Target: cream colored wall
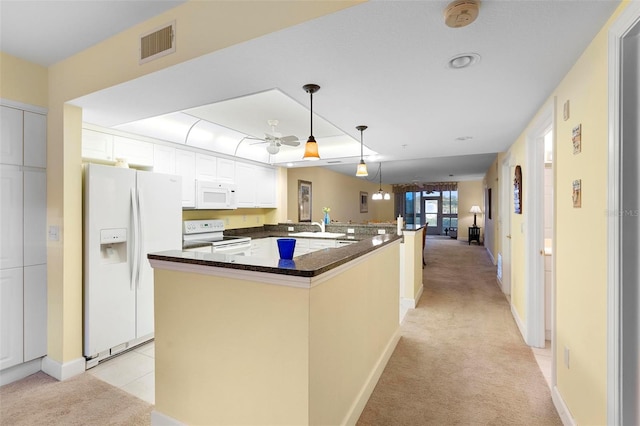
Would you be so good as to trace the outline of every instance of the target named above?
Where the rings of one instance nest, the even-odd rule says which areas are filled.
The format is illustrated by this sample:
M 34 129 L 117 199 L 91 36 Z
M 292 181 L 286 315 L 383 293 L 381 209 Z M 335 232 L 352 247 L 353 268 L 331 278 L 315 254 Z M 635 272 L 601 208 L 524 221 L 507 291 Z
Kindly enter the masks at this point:
M 309 425 L 332 425 L 345 424 L 346 415 L 358 398 L 364 386 L 399 327 L 399 293 L 398 288 L 399 266 L 399 243 L 376 251 L 365 260 L 326 282 L 312 288 L 310 297 L 309 388 L 310 403 L 309 412 Z
M 555 93 L 560 107 L 567 99 L 571 105 L 571 118 L 564 122 L 561 107 L 556 117 L 557 133 L 554 165 L 556 169 L 555 196 L 556 221 L 555 226 L 556 315 L 557 359 L 562 360 L 565 346 L 570 349 L 570 369 L 559 361 L 557 370 L 558 388 L 578 424 L 603 424 L 607 422 L 606 385 L 607 365 L 607 234 L 606 230 L 608 134 L 608 37 L 607 30 L 613 18 L 593 41 L 561 83 Z M 582 208 L 573 208 L 571 194 L 573 179 L 582 179 Z M 572 128 L 582 123 L 582 152 L 574 156 L 571 142 Z
M 48 79 L 47 68 L 23 60 L 2 52 L 0 52 L 0 98 L 7 99 L 31 105 L 48 108 Z
M 473 214 L 468 212 L 474 204 L 481 207 L 483 213 L 477 216 L 477 226 L 482 227 L 481 232 L 481 240 L 484 233 L 484 195 L 483 183 L 480 179 L 476 181 L 466 181 L 458 182 L 458 240 L 468 241 L 468 227 L 473 225 Z
M 308 424 L 309 410 L 309 290 L 221 277 L 155 269 L 155 410 L 187 424 L 197 425 L 262 424 Z
M 364 179 L 349 176 L 319 167 L 306 167 L 288 169 L 288 197 L 287 218 L 294 222 L 298 222 L 298 206 L 297 202 L 298 186 L 298 180 L 308 181 L 312 183 L 312 221 L 321 221 L 323 217 L 322 207 L 331 207 L 330 218 L 339 222 L 368 223 L 369 221 L 388 222 L 394 221 L 394 196 L 391 192 L 391 185 L 382 185 L 382 189 L 389 192 L 392 199 L 387 201 L 382 200 L 376 201 L 370 200 L 373 193 L 378 191 L 380 184 L 375 182 L 370 182 Z M 368 192 L 368 213 L 360 213 L 360 207 L 359 203 L 360 191 Z
M 404 267 L 404 274 L 402 274 L 404 281 L 402 284 L 402 298 L 411 299 L 417 303 L 416 299 L 423 285 L 422 278 L 423 244 L 422 246 L 423 229 L 416 231 L 403 231 L 404 257 L 404 264 L 400 266 Z
M 48 254 L 50 299 L 59 303 L 48 303 L 51 338 L 57 341 L 49 343 L 49 357 L 63 364 L 79 356 L 82 346 L 81 327 L 67 322 L 75 321 L 76 313 L 82 309 L 81 295 L 75 296 L 81 287 L 82 256 L 78 255 L 78 249 L 81 245 L 81 212 L 82 196 L 79 187 L 81 180 L 81 138 L 76 138 L 75 129 L 81 127 L 82 116 L 65 108 L 65 103 L 78 97 L 131 80 L 214 51 L 354 5 L 360 1 L 266 2 L 262 1 L 220 2 L 189 1 L 48 68 L 48 208 L 47 225 L 59 224 L 61 232 L 60 244 L 50 245 Z M 177 52 L 139 66 L 136 58 L 139 34 L 164 24 L 176 19 L 179 36 Z M 17 91 L 23 102 L 33 96 L 28 89 L 23 88 Z M 70 126 L 75 130 L 71 136 L 64 127 Z M 267 215 L 264 221 L 270 221 L 278 218 Z M 33 84 L 41 84 L 35 78 Z
M 607 277 L 606 211 L 607 207 L 608 71 L 607 29 L 627 4 L 622 3 L 545 103 L 546 107 L 556 96 L 559 107 L 555 117 L 556 133 L 554 164 L 556 172 L 554 190 L 555 219 L 554 230 L 555 247 L 556 323 L 557 388 L 571 415 L 577 424 L 607 424 Z M 522 215 L 511 214 L 512 280 L 512 302 L 521 319 L 526 322 L 524 274 L 525 235 L 523 225 L 530 208 L 524 203 Z M 509 149 L 513 164 L 525 165 L 525 136 L 529 131 L 531 123 Z M 572 207 L 571 186 L 573 179 L 582 179 L 582 208 Z M 572 128 L 582 123 L 582 152 L 574 156 L 571 140 Z M 570 100 L 570 119 L 563 120 L 562 104 Z M 570 350 L 570 369 L 563 363 L 565 347 Z M 524 179 L 523 192 L 530 190 L 529 183 Z

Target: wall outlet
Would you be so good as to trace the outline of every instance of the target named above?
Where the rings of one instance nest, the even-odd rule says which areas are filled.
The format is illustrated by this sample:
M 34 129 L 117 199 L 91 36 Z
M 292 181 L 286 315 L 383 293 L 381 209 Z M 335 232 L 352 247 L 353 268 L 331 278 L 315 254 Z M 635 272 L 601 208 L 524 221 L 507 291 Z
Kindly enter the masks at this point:
M 570 367 L 570 350 L 566 345 L 564 348 L 564 363 L 566 368 L 569 369 Z
M 384 229 L 378 229 L 377 233 L 380 235 L 384 235 L 386 233 Z
M 225 218 L 225 225 L 229 225 L 229 218 Z
M 294 231 L 294 227 L 290 226 L 286 228 L 288 229 L 286 230 L 290 231 Z
M 348 234 L 354 234 L 354 228 L 348 228 L 347 231 Z
M 59 228 L 60 227 L 53 225 L 49 227 L 48 236 L 49 240 L 54 241 L 59 241 Z
M 260 223 L 260 218 L 258 215 L 256 218 L 256 223 L 260 224 L 258 223 Z
M 242 218 L 243 222 L 246 222 L 247 217 L 245 216 L 247 215 L 243 215 Z

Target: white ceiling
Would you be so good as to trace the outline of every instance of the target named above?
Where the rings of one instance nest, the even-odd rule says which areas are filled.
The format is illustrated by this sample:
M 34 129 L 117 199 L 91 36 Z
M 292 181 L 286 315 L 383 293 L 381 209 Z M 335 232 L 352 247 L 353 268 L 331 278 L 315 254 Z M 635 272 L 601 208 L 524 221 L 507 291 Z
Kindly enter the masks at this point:
M 357 146 L 361 136 L 354 126 L 362 124 L 370 126 L 364 133 L 364 143 L 375 157 L 364 157 L 369 164 L 370 180 L 377 181 L 378 162 L 383 161 L 383 183 L 481 179 L 498 152 L 508 149 L 618 5 L 619 1 L 511 0 L 484 0 L 477 20 L 467 27 L 455 29 L 445 26 L 442 13 L 449 1 L 372 1 L 228 48 L 78 99 L 73 102 L 83 107 L 85 120 L 98 125 L 124 129 L 135 121 L 199 107 L 198 116 L 238 131 L 237 137 L 271 131 L 265 120 L 279 119 L 278 131 L 286 135 L 293 134 L 304 140 L 308 135 L 309 95 L 302 90 L 303 84 L 318 83 L 322 89 L 314 95 L 314 129 L 323 161 L 316 163 L 297 162 L 295 166 L 324 165 L 337 159 L 323 153 L 323 146 L 328 147 L 331 138 L 321 133 L 325 125 L 342 133 L 342 145 L 348 157 L 340 160 L 347 164 L 326 166 L 342 173 L 355 174 L 355 163 L 360 159 L 346 148 Z M 94 28 L 106 23 L 105 3 L 118 6 L 118 13 L 132 21 L 148 19 L 137 6 L 142 3 L 173 7 L 178 2 L 58 2 L 13 2 L 1 0 L 2 51 L 45 64 L 54 63 L 69 55 L 68 51 L 55 56 L 55 46 L 65 45 L 64 38 L 89 39 Z M 72 28 L 69 32 L 42 34 L 27 21 L 25 25 L 32 47 L 18 46 L 5 33 L 18 31 L 14 24 L 8 31 L 5 26 L 17 11 L 26 9 L 25 3 L 45 8 L 48 15 L 52 4 L 59 13 L 59 27 Z M 455 70 L 447 68 L 448 60 L 460 53 L 478 53 L 482 60 L 470 68 Z M 271 109 L 251 108 L 253 95 L 267 92 L 279 94 Z M 293 148 L 283 146 L 279 154 L 265 160 L 278 164 L 288 161 Z M 82 14 L 83 25 L 65 22 L 64 10 L 72 10 L 75 18 Z M 264 150 L 264 145 L 247 145 L 245 140 L 241 149 Z M 39 49 L 47 54 L 39 61 L 33 52 Z M 42 39 L 50 37 L 51 45 L 42 47 Z M 99 31 L 92 44 L 106 33 Z

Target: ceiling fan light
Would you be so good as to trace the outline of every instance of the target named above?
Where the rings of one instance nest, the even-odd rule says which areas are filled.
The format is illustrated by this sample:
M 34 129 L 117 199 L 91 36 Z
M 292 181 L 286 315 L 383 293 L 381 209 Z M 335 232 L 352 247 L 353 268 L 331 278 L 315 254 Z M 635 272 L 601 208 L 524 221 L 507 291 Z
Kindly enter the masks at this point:
M 279 148 L 277 144 L 273 143 L 275 144 L 271 144 L 267 145 L 266 149 L 269 154 L 274 155 L 278 153 L 279 152 Z
M 321 159 L 318 152 L 318 147 L 316 142 L 313 136 L 310 136 L 305 146 L 305 151 L 303 157 L 304 160 L 308 160 L 313 161 Z
M 368 176 L 368 172 L 367 167 L 364 161 L 365 160 L 360 160 L 360 162 L 357 167 L 356 176 L 360 177 L 364 177 Z

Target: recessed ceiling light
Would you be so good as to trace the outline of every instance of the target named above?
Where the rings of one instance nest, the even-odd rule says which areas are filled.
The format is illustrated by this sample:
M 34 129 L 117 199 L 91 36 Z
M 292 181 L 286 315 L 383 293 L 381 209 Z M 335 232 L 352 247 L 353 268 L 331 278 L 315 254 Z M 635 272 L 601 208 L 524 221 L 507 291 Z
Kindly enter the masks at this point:
M 447 66 L 452 69 L 459 69 L 466 68 L 479 62 L 480 60 L 480 55 L 476 53 L 463 53 L 465 54 L 460 54 L 453 57 L 448 61 Z
M 471 136 L 461 136 L 454 139 L 457 141 L 464 141 L 473 139 L 473 137 Z
M 293 167 L 294 164 L 290 162 L 288 164 L 287 162 L 287 167 Z

